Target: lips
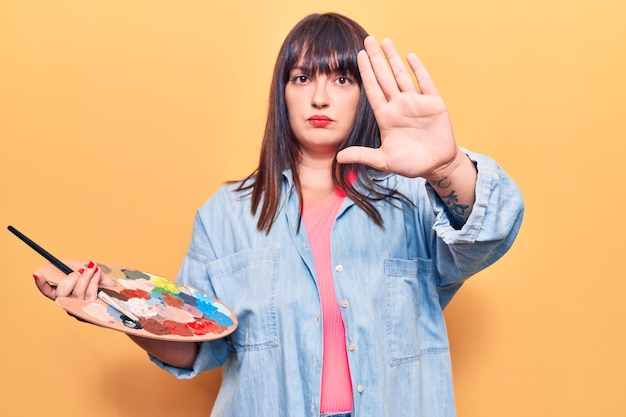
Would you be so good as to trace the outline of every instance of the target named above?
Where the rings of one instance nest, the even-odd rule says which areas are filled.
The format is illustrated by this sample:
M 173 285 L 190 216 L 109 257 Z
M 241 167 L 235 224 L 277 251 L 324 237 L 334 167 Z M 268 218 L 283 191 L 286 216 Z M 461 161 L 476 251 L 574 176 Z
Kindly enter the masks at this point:
M 309 123 L 315 127 L 325 127 L 329 125 L 332 121 L 329 117 L 316 115 L 317 116 L 313 116 L 308 119 Z

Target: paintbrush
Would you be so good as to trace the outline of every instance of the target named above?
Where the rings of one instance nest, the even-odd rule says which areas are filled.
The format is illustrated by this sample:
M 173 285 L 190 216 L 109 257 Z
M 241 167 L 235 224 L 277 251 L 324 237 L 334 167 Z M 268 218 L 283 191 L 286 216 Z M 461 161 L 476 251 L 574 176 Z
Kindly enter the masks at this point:
M 8 229 L 10 231 L 34 250 L 46 259 L 53 265 L 67 275 L 74 272 L 71 268 L 19 231 L 9 224 Z M 98 298 L 108 305 L 115 309 L 121 313 L 121 318 L 125 326 L 137 329 L 141 329 L 142 327 L 139 322 L 139 319 L 133 314 L 124 308 L 111 297 L 102 291 L 98 292 Z
M 105 302 L 107 304 L 126 316 L 127 317 L 134 321 L 140 321 L 134 314 L 127 310 L 113 298 L 111 297 L 103 291 L 98 291 L 98 298 Z
M 74 272 L 71 268 L 52 255 L 40 246 L 23 234 L 13 227 L 9 225 L 8 230 L 10 231 L 25 243 L 42 256 L 46 259 L 53 265 L 67 275 Z
M 125 326 L 133 328 L 141 329 L 142 328 L 139 322 L 139 318 L 132 313 L 126 309 L 113 298 L 111 297 L 103 291 L 98 291 L 98 298 L 122 314 L 121 318 Z

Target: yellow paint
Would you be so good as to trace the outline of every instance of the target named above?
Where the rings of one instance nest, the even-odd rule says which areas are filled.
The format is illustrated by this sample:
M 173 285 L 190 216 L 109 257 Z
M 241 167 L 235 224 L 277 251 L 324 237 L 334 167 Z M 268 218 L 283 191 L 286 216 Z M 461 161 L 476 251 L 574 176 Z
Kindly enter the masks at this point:
M 22 0 L 0 2 L 0 219 L 5 228 L 10 223 L 62 259 L 92 259 L 174 277 L 186 249 L 196 208 L 224 181 L 244 177 L 255 167 L 263 127 L 272 66 L 282 39 L 297 20 L 312 11 L 336 10 L 355 18 L 377 37 L 392 37 L 402 52 L 417 51 L 449 105 L 459 145 L 494 156 L 514 177 L 524 192 L 528 209 L 520 238 L 506 258 L 470 281 L 448 308 L 459 417 L 626 416 L 626 327 L 624 253 L 624 217 L 626 166 L 626 2 L 604 0 L 448 1 L 318 1 L 312 6 L 290 1 L 63 1 Z M 21 317 L 5 328 L 0 357 L 4 385 L 0 393 L 0 416 L 207 416 L 219 383 L 219 371 L 209 372 L 192 381 L 178 381 L 154 367 L 124 335 L 80 323 L 37 294 L 30 275 L 44 260 L 6 231 L 0 234 L 0 273 L 4 287 L 0 307 L 3 317 Z M 186 410 L 148 398 L 178 394 Z

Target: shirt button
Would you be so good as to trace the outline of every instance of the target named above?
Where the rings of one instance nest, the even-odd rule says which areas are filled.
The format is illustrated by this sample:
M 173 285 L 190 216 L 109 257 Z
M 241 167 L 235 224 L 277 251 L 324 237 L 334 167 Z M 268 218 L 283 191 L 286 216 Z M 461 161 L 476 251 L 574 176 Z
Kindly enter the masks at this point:
M 350 351 L 354 351 L 356 349 L 356 345 L 354 343 L 350 343 L 348 347 L 348 348 Z
M 305 243 L 303 245 L 304 250 L 308 251 L 309 249 L 308 245 Z
M 337 265 L 335 268 L 336 271 L 338 272 L 342 272 L 343 270 L 343 266 L 341 265 Z
M 357 388 L 357 392 L 362 393 L 364 389 L 362 385 L 358 385 Z
M 349 304 L 348 300 L 343 300 L 341 304 L 341 305 L 343 308 L 347 308 L 349 305 Z

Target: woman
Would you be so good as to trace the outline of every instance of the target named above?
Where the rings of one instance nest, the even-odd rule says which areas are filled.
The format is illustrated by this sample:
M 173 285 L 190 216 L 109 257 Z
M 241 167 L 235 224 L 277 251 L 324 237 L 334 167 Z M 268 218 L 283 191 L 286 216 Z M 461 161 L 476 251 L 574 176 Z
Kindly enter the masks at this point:
M 455 414 L 448 343 L 442 310 L 467 278 L 499 259 L 512 244 L 521 223 L 523 204 L 518 188 L 490 158 L 462 151 L 456 144 L 447 110 L 425 68 L 413 53 L 406 58 L 417 85 L 389 39 L 379 44 L 351 19 L 330 13 L 306 17 L 289 33 L 279 53 L 272 82 L 269 112 L 258 169 L 243 181 L 224 185 L 197 213 L 191 243 L 177 278 L 214 295 L 235 311 L 240 327 L 227 338 L 201 344 L 168 342 L 132 337 L 158 365 L 180 378 L 189 378 L 207 369 L 224 366 L 223 382 L 213 410 L 213 416 L 310 416 L 331 415 L 374 416 L 451 416 Z M 103 276 L 95 265 L 81 273 L 72 273 L 56 290 L 37 278 L 37 286 L 47 297 L 67 296 L 93 298 Z

